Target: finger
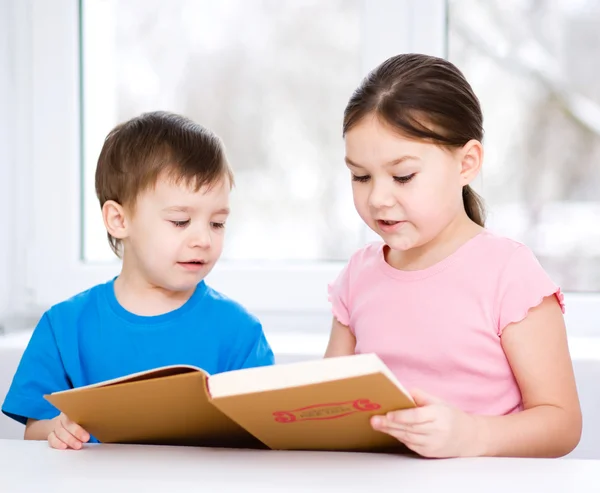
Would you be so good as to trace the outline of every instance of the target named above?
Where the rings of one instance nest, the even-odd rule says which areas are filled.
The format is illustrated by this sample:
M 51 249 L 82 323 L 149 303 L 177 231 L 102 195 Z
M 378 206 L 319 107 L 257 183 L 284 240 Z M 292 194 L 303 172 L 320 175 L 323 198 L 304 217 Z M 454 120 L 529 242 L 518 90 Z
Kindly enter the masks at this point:
M 408 447 L 413 450 L 416 448 L 423 448 L 427 443 L 427 437 L 424 435 L 420 435 L 409 432 L 410 431 L 399 430 L 392 428 L 385 428 L 378 430 L 391 436 L 403 443 Z
M 48 439 L 48 443 L 50 447 L 56 449 L 63 450 L 67 448 L 66 444 L 60 440 L 59 440 L 54 431 L 53 431 L 49 434 Z
M 425 392 L 419 389 L 414 389 L 410 393 L 414 400 L 416 404 L 420 407 L 433 405 L 438 404 L 445 404 L 445 402 L 441 399 Z
M 433 452 L 431 451 L 429 447 L 425 444 L 426 445 L 417 445 L 405 444 L 407 448 L 411 450 L 413 452 L 424 458 L 435 458 L 438 456 Z
M 422 407 L 390 412 L 386 414 L 386 418 L 390 421 L 398 424 L 407 425 L 416 425 L 434 422 L 437 416 L 437 408 L 434 406 L 425 406 L 427 407 Z
M 54 432 L 57 438 L 63 442 L 70 448 L 77 450 L 82 448 L 82 442 L 72 435 L 68 430 L 63 427 L 60 421 L 55 428 Z
M 76 438 L 81 442 L 87 442 L 90 438 L 89 433 L 85 430 L 79 425 L 71 420 L 66 415 L 62 414 L 60 420 L 63 426 L 70 434 Z
M 428 422 L 428 423 L 409 425 L 404 424 L 400 424 L 390 420 L 383 416 L 374 416 L 371 421 L 373 427 L 378 430 L 384 428 L 397 429 L 395 430 L 410 432 L 419 435 L 426 435 L 431 434 L 432 430 L 432 423 Z

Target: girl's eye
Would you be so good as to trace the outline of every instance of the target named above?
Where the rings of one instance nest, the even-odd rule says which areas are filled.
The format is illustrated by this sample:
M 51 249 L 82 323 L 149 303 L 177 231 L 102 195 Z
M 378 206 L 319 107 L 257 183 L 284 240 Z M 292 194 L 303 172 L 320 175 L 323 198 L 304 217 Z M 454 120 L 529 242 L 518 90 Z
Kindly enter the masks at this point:
M 190 220 L 187 220 L 183 221 L 169 221 L 176 227 L 177 227 L 181 228 L 187 226 L 190 222 Z
M 412 173 L 412 174 L 404 176 L 397 177 L 393 177 L 396 182 L 403 184 L 410 182 L 414 177 L 416 174 L 417 173 Z
M 370 177 L 369 175 L 358 176 L 356 175 L 352 175 L 352 179 L 353 181 L 363 183 L 368 181 Z
M 211 223 L 211 226 L 216 229 L 221 229 L 225 228 L 225 223 L 223 222 L 215 222 Z

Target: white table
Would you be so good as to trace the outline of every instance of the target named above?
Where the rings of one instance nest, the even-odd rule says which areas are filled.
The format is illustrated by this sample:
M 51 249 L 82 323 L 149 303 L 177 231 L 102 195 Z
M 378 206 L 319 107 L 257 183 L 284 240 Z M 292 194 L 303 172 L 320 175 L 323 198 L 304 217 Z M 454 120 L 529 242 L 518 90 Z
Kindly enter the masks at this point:
M 50 449 L 45 442 L 29 442 L 18 440 L 0 440 L 0 493 L 38 492 L 51 493 L 117 493 L 122 491 L 137 493 L 168 492 L 283 492 L 383 492 L 388 491 L 486 493 L 551 493 L 600 492 L 600 461 L 567 459 L 555 460 L 529 459 L 470 459 L 430 460 L 408 457 L 373 454 L 263 451 L 117 445 L 90 445 L 79 451 L 59 451 Z

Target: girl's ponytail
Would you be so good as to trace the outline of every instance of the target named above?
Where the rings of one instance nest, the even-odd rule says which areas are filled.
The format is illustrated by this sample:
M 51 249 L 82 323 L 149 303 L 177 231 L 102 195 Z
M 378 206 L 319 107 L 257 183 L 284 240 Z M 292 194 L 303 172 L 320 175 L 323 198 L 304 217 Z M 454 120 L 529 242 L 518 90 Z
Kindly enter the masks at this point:
M 469 218 L 480 226 L 485 227 L 485 209 L 483 199 L 468 185 L 463 187 L 462 192 L 464 207 Z

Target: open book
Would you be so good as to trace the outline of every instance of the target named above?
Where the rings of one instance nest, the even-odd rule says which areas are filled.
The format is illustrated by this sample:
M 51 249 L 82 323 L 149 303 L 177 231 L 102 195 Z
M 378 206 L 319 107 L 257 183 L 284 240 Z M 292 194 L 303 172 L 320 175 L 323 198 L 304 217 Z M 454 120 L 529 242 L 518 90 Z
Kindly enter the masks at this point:
M 414 401 L 385 364 L 373 353 L 232 371 L 213 375 L 193 366 L 172 366 L 151 370 L 96 384 L 46 395 L 46 399 L 103 443 L 169 444 L 292 450 L 337 450 L 374 451 L 400 447 L 399 442 L 386 434 L 372 430 L 370 416 L 415 406 Z

